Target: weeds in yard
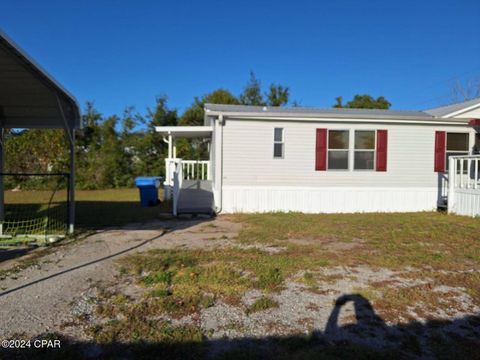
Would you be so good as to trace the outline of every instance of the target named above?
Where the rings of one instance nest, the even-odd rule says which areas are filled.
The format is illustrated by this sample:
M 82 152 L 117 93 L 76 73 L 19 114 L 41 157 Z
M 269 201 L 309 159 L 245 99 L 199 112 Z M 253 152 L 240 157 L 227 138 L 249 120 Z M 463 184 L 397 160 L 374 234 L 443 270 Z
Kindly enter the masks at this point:
M 471 305 L 475 304 L 480 307 L 480 275 L 474 272 L 464 273 L 448 273 L 431 271 L 427 272 L 418 271 L 402 274 L 402 278 L 388 282 L 373 282 L 367 287 L 354 289 L 354 291 L 360 294 L 369 300 L 373 302 L 375 308 L 384 319 L 390 321 L 398 321 L 399 318 L 407 318 L 410 320 L 415 320 L 414 313 L 423 318 L 431 318 L 431 314 L 435 313 L 439 309 L 444 309 L 444 311 L 459 310 L 461 311 L 464 306 L 458 292 L 454 289 L 465 289 L 467 293 L 471 296 Z M 424 283 L 413 285 L 400 284 L 402 279 L 408 279 L 425 280 Z M 447 286 L 452 288 L 451 290 L 441 291 L 435 288 L 439 286 Z
M 480 230 L 480 220 L 472 218 L 433 213 L 426 213 L 326 214 L 319 215 L 311 214 L 289 213 L 245 214 L 237 216 L 232 220 L 242 222 L 246 225 L 239 235 L 239 241 L 248 244 L 256 243 L 279 244 L 287 246 L 294 252 L 302 248 L 313 252 L 312 256 L 322 250 L 328 257 L 329 263 L 335 265 L 369 265 L 397 269 L 407 266 L 422 267 L 427 265 L 437 269 L 450 269 L 469 268 L 480 265 L 480 241 L 478 241 Z M 325 248 L 325 243 L 337 243 L 346 242 L 359 244 L 354 249 L 335 252 Z M 304 239 L 303 244 L 294 243 L 300 239 Z
M 262 296 L 262 297 L 258 299 L 251 305 L 246 309 L 246 314 L 251 314 L 257 312 L 262 311 L 273 308 L 277 308 L 279 305 L 277 302 L 268 297 L 264 296 Z
M 305 284 L 310 285 L 315 285 L 316 283 L 315 278 L 312 272 L 306 271 L 303 275 L 303 280 Z
M 171 284 L 172 279 L 175 274 L 171 271 L 158 271 L 153 273 L 142 278 L 141 282 L 147 286 L 150 286 L 158 283 L 162 283 Z
M 211 306 L 217 297 L 224 297 L 237 298 L 251 286 L 251 280 L 243 275 L 241 271 L 228 261 L 217 258 L 213 253 L 200 251 L 194 252 L 172 250 L 174 251 L 159 251 L 155 250 L 142 255 L 137 255 L 124 258 L 120 262 L 122 268 L 127 269 L 126 273 L 134 276 L 139 284 L 149 289 L 150 302 L 155 303 L 155 309 L 179 316 Z
M 179 356 L 179 358 L 189 358 L 202 354 L 204 349 L 204 336 L 200 328 L 192 325 L 180 326 L 173 326 L 168 321 L 162 320 L 150 320 L 140 317 L 126 318 L 128 319 L 110 321 L 102 325 L 97 325 L 90 328 L 87 333 L 92 337 L 100 344 L 112 344 L 120 342 L 127 342 L 131 343 L 130 347 L 133 353 L 138 352 L 139 355 L 146 356 L 146 351 L 147 347 L 142 347 L 141 343 L 162 344 L 156 347 L 156 354 L 151 354 L 152 356 L 161 357 Z M 181 348 L 177 344 L 184 344 Z
M 480 304 L 480 275 L 475 271 L 480 264 L 479 220 L 432 213 L 404 214 L 374 214 L 310 215 L 293 213 L 283 214 L 240 215 L 232 218 L 246 223 L 237 240 L 243 244 L 276 246 L 282 248 L 281 252 L 270 253 L 251 247 L 224 247 L 211 250 L 153 250 L 119 260 L 120 275 L 133 280 L 145 292 L 135 300 L 111 294 L 101 301 L 97 313 L 102 319 L 99 325 L 91 329 L 92 336 L 100 342 L 123 341 L 152 341 L 203 344 L 201 329 L 193 327 L 174 327 L 163 319 L 194 314 L 221 301 L 238 306 L 244 293 L 254 287 L 266 294 L 246 309 L 247 315 L 279 306 L 268 294 L 282 289 L 286 281 L 293 280 L 314 288 L 327 286 L 340 280 L 340 275 L 321 270 L 325 267 L 358 265 L 404 271 L 406 266 L 415 269 L 398 275 L 406 279 L 431 279 L 432 285 L 390 284 L 389 280 L 354 289 L 372 302 L 379 314 L 387 320 L 396 321 L 400 318 L 405 319 L 412 310 L 427 313 L 436 309 L 456 308 L 455 295 L 436 292 L 433 288 L 439 285 L 465 288 L 475 304 Z M 387 354 L 351 344 L 340 347 L 322 346 L 321 356 L 325 358 L 382 358 Z M 318 344 L 310 347 L 309 339 L 296 338 L 291 344 L 278 342 L 279 347 L 286 351 L 277 353 L 275 358 L 318 358 Z M 247 354 L 261 358 L 263 353 L 256 350 L 251 353 L 236 350 L 223 355 L 242 358 Z M 405 348 L 417 349 L 414 339 L 406 340 Z
M 43 249 L 37 249 L 32 252 L 23 258 L 22 258 L 14 265 L 10 268 L 6 269 L 0 269 L 0 281 L 5 279 L 8 277 L 16 278 L 16 275 L 22 271 L 28 268 L 35 266 L 39 267 L 43 263 L 48 263 L 45 261 L 40 261 L 43 257 L 50 253 L 51 248 L 45 248 Z
M 259 274 L 258 281 L 254 285 L 258 288 L 269 290 L 275 290 L 283 283 L 284 279 L 279 268 L 268 268 L 263 272 Z

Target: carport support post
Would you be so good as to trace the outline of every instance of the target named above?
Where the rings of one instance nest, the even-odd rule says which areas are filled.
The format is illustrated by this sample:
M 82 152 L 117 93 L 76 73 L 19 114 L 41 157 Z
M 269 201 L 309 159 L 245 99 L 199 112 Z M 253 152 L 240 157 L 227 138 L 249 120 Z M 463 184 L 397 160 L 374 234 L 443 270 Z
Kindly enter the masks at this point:
M 69 191 L 68 198 L 69 196 L 68 223 L 69 221 L 68 227 L 68 231 L 71 235 L 74 231 L 75 211 L 75 130 L 71 128 L 71 132 L 69 137 L 70 165 L 70 174 L 68 179 L 69 183 Z
M 63 109 L 61 101 L 58 95 L 56 97 L 59 111 L 63 121 L 63 125 L 69 144 L 70 169 L 70 173 L 68 179 L 68 192 L 67 196 L 69 201 L 68 204 L 67 214 L 68 218 L 68 233 L 73 234 L 74 230 L 75 214 L 75 127 L 68 122 Z
M 4 196 L 4 176 L 0 174 L 0 235 L 3 235 L 3 224 L 5 219 Z M 2 173 L 3 175 L 4 169 L 4 130 L 3 125 L 2 123 L 0 130 L 0 173 Z M 1 120 L 2 114 L 2 110 L 0 106 L 0 122 L 2 122 Z

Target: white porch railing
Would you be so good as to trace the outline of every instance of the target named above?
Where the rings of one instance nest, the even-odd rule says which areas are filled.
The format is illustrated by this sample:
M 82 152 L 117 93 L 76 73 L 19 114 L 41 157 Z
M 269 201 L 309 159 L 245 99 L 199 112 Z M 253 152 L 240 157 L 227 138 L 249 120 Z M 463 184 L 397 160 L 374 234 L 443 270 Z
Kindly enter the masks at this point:
M 166 200 L 172 199 L 173 193 L 175 173 L 178 173 L 178 164 L 181 164 L 182 170 L 179 175 L 183 178 L 180 180 L 211 180 L 210 167 L 210 161 L 206 160 L 185 160 L 178 158 L 165 158 L 165 174 L 166 174 L 164 183 L 165 197 Z
M 471 155 L 469 156 L 455 156 L 449 157 L 448 208 L 449 212 L 461 215 L 474 216 L 480 216 L 480 155 Z
M 210 180 L 210 161 L 206 160 L 197 160 L 199 161 L 191 160 L 182 160 L 183 172 L 184 179 L 191 180 L 189 179 L 200 180 Z

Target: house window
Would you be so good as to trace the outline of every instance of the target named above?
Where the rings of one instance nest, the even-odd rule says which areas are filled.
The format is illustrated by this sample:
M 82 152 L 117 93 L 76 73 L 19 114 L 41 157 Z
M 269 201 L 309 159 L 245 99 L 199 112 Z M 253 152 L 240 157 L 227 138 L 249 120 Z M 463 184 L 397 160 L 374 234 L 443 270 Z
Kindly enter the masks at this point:
M 355 140 L 354 147 L 354 170 L 375 170 L 375 131 L 356 130 L 354 140 Z
M 446 138 L 446 165 L 447 171 L 449 164 L 449 157 L 452 156 L 469 155 L 469 133 L 447 133 Z
M 327 161 L 329 170 L 349 170 L 349 130 L 328 130 L 328 154 Z
M 475 143 L 474 147 L 473 154 L 480 154 L 480 133 L 477 133 L 475 136 Z
M 283 158 L 284 156 L 284 129 L 282 128 L 274 128 L 274 158 Z

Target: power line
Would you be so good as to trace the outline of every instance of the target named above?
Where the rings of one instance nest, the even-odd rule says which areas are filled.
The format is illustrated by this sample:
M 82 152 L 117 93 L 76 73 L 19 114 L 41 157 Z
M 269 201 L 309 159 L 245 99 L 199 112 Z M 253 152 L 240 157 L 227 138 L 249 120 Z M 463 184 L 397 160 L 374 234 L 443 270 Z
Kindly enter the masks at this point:
M 432 88 L 436 87 L 441 84 L 452 83 L 456 80 L 458 81 L 459 80 L 463 77 L 469 74 L 476 73 L 478 74 L 478 71 L 480 71 L 480 67 L 476 67 L 476 68 L 466 71 L 454 76 L 444 80 L 437 81 L 433 83 L 432 84 L 420 89 L 422 91 L 416 91 L 419 92 L 423 92 Z M 414 103 L 413 105 L 414 107 L 421 106 L 426 104 L 435 102 L 436 101 L 445 99 L 446 100 L 449 95 L 448 94 L 444 94 L 444 95 L 433 97 L 435 98 L 430 98 L 426 100 Z

